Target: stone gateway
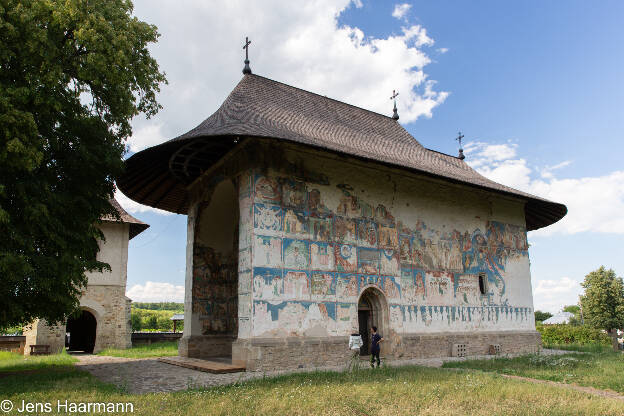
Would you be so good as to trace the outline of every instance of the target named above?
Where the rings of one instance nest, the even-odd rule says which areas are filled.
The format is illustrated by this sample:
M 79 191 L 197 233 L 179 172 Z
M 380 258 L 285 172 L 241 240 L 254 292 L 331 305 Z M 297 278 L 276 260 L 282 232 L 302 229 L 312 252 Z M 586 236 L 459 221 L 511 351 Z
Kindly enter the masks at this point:
M 70 317 L 65 325 L 52 326 L 47 324 L 45 320 L 38 320 L 23 329 L 26 340 L 26 354 L 30 351 L 29 345 L 50 345 L 50 352 L 58 352 L 66 346 L 72 351 L 97 352 L 106 348 L 129 348 L 131 344 L 131 300 L 125 296 L 127 276 L 128 242 L 150 226 L 131 216 L 113 199 L 111 203 L 118 213 L 120 218 L 103 218 L 99 226 L 106 240 L 100 242 L 97 259 L 110 265 L 112 271 L 94 272 L 87 273 L 88 283 L 82 290 L 79 311 Z
M 371 326 L 377 326 L 384 339 L 381 356 L 400 358 L 439 357 L 454 354 L 487 354 L 493 344 L 503 353 L 535 351 L 542 343 L 535 329 L 526 232 L 553 224 L 566 214 L 566 207 L 490 181 L 473 170 L 462 159 L 426 149 L 394 119 L 255 75 L 247 72 L 216 113 L 184 135 L 136 154 L 127 160 L 127 172 L 117 183 L 125 195 L 143 204 L 188 215 L 184 335 L 179 348 L 180 356 L 204 358 L 227 356 L 250 369 L 296 368 L 349 362 L 349 335 L 360 332 L 364 340 L 362 355 L 368 352 L 367 342 Z

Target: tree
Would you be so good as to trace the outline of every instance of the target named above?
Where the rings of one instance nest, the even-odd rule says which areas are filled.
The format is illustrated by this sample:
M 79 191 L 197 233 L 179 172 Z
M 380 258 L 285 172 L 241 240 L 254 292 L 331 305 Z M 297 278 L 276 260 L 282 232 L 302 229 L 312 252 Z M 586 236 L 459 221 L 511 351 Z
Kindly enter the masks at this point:
M 537 310 L 534 313 L 536 323 L 537 322 L 541 322 L 553 316 L 552 314 L 548 312 L 544 312 Z
M 622 278 L 616 276 L 615 272 L 611 269 L 607 270 L 602 265 L 600 268 L 586 275 L 584 282 L 580 285 L 586 290 L 581 297 L 581 306 L 583 313 L 585 322 L 592 327 L 606 330 L 612 338 L 614 349 L 618 350 L 617 333 L 617 329 L 624 328 L 624 284 Z
M 569 323 L 572 325 L 577 326 L 582 324 L 582 322 L 580 310 L 580 306 L 578 305 L 566 305 L 568 306 L 564 306 L 563 311 L 564 312 L 572 313 L 574 316 L 570 318 Z
M 130 120 L 141 112 L 148 118 L 160 109 L 155 97 L 165 77 L 146 47 L 158 38 L 157 28 L 132 17 L 133 4 L 126 0 L 91 1 L 85 0 L 0 0 L 0 300 L 0 327 L 24 324 L 40 317 L 52 323 L 62 322 L 77 306 L 81 289 L 86 283 L 85 271 L 103 270 L 109 265 L 97 261 L 98 240 L 103 237 L 96 224 L 103 215 L 117 215 L 107 200 L 114 195 L 114 180 L 122 172 L 126 138 L 131 134 Z

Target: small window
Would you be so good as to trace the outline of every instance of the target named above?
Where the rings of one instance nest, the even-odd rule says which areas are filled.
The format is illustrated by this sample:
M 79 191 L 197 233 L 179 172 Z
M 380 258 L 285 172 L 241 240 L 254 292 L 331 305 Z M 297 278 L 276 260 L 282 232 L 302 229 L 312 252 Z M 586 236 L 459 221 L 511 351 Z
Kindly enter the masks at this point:
M 486 294 L 487 290 L 487 278 L 485 273 L 480 273 L 479 276 L 479 289 L 481 294 L 484 295 Z

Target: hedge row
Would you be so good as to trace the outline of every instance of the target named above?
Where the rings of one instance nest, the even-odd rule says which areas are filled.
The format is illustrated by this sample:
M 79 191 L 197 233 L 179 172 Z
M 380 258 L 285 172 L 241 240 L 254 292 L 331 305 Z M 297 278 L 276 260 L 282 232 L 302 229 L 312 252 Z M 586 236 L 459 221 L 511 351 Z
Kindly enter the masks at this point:
M 132 331 L 159 331 L 168 332 L 173 330 L 173 322 L 169 319 L 177 312 L 166 310 L 152 310 L 136 308 L 133 307 L 131 313 Z M 183 330 L 183 322 L 178 322 L 177 329 L 179 331 Z
M 543 325 L 537 324 L 536 329 L 541 333 L 543 345 L 558 345 L 569 344 L 588 345 L 592 344 L 611 345 L 611 338 L 603 331 L 585 326 L 575 326 L 567 324 L 547 325 Z

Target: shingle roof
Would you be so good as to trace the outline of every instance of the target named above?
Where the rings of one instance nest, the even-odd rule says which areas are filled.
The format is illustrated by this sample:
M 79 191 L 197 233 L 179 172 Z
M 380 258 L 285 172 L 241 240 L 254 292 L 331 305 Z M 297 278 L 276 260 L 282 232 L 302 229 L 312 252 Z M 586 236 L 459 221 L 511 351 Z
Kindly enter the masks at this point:
M 389 117 L 256 75 L 248 74 L 243 77 L 218 110 L 198 126 L 177 138 L 134 154 L 126 161 L 127 171 L 117 184 L 124 194 L 140 203 L 178 213 L 186 213 L 188 206 L 185 184 L 189 183 L 236 145 L 237 137 L 275 138 L 307 145 L 415 171 L 454 182 L 515 196 L 527 201 L 526 210 L 527 229 L 531 230 L 547 226 L 561 219 L 568 212 L 564 205 L 552 202 L 494 182 L 481 175 L 460 159 L 425 148 L 397 122 Z
M 108 215 L 101 218 L 102 221 L 111 222 L 118 222 L 125 223 L 129 224 L 129 239 L 131 239 L 142 232 L 149 227 L 149 225 L 135 218 L 124 210 L 115 198 L 109 200 L 111 205 L 115 208 L 119 215 L 120 219 L 118 219 Z
M 570 319 L 574 317 L 574 314 L 573 314 L 569 312 L 560 312 L 547 319 L 542 322 L 545 325 L 562 324 L 566 324 L 570 322 Z

